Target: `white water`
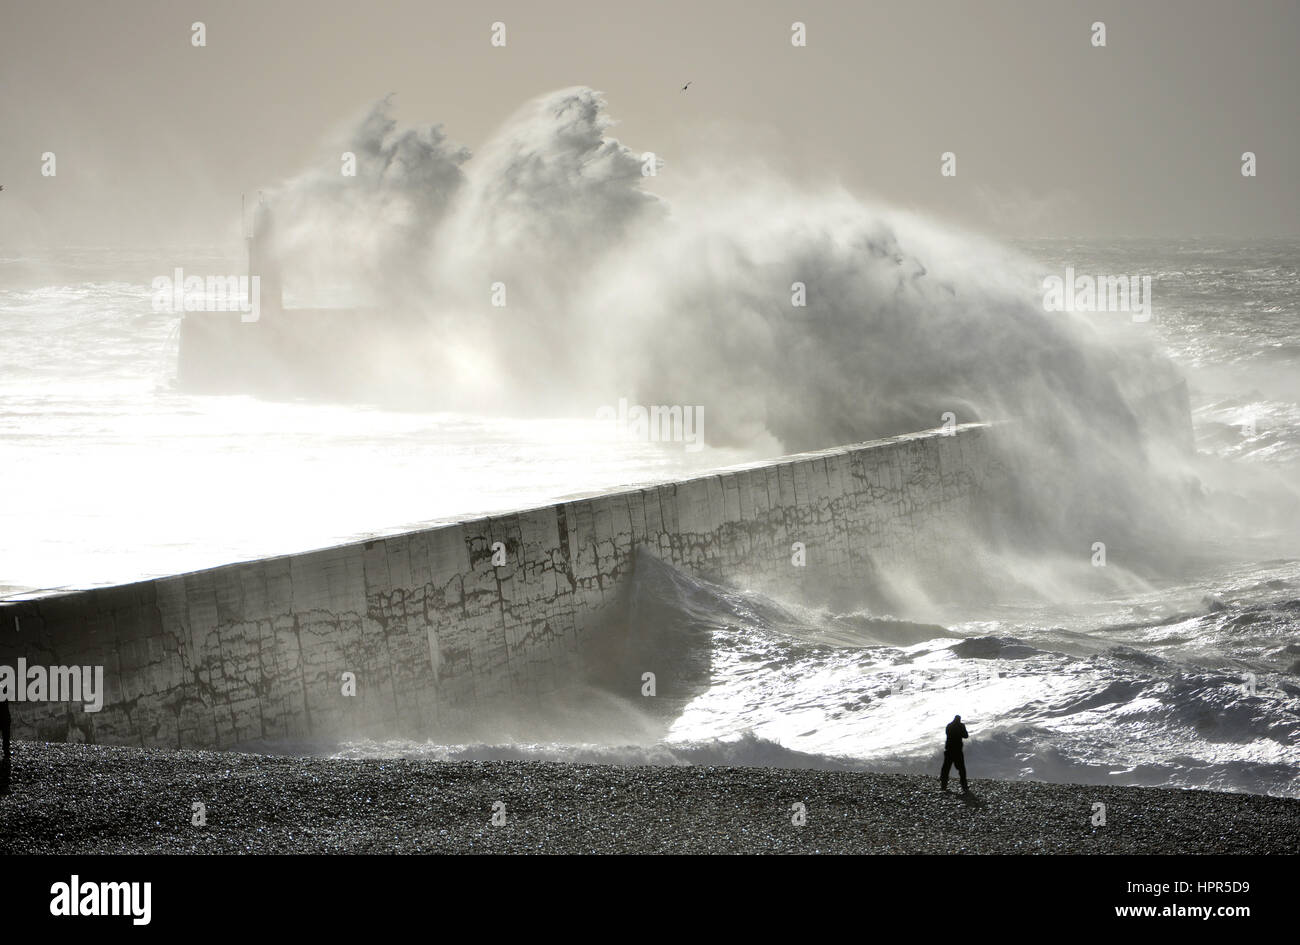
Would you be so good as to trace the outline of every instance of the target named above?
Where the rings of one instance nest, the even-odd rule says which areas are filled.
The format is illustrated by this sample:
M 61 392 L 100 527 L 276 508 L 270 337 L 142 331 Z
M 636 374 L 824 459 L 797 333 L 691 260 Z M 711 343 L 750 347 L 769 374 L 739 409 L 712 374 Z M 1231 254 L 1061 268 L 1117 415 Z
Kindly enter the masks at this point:
M 922 223 L 880 215 L 840 193 L 805 200 L 770 182 L 735 198 L 669 210 L 643 194 L 631 154 L 608 145 L 600 115 L 582 94 L 552 122 L 532 107 L 472 161 L 434 137 L 421 144 L 381 123 L 357 133 L 381 139 L 383 225 L 356 232 L 358 204 L 311 177 L 282 187 L 283 241 L 309 271 L 300 286 L 363 282 L 398 305 L 438 288 L 428 324 L 444 343 L 428 373 L 456 381 L 436 411 L 189 395 L 172 389 L 176 317 L 150 311 L 149 280 L 180 265 L 190 272 L 242 272 L 235 249 L 16 253 L 0 257 L 0 590 L 105 584 L 319 546 L 457 514 L 525 506 L 580 491 L 666 477 L 792 449 L 932 426 L 944 408 L 969 417 L 1018 415 L 1029 432 L 1016 454 L 1035 519 L 1049 531 L 1161 519 L 1186 510 L 1168 497 L 1164 476 L 1195 474 L 1210 493 L 1211 526 L 1176 530 L 1178 542 L 1144 548 L 1144 578 L 1087 582 L 1007 553 L 1001 565 L 1021 586 L 1000 600 L 892 615 L 942 625 L 933 636 L 848 614 L 797 611 L 780 602 L 754 607 L 741 589 L 694 587 L 698 608 L 676 618 L 711 645 L 713 681 L 662 737 L 641 738 L 637 707 L 604 702 L 580 724 L 586 704 L 558 706 L 555 731 L 506 724 L 480 745 L 362 743 L 348 753 L 790 764 L 929 770 L 945 719 L 960 711 L 974 736 L 968 755 L 973 775 L 1223 788 L 1300 796 L 1299 571 L 1291 522 L 1300 419 L 1300 246 L 1294 243 L 1138 242 L 1106 245 L 1042 242 L 1008 253 Z M 1126 378 L 1148 347 L 1164 348 L 1191 382 L 1200 459 L 1184 468 L 1149 468 L 1135 461 L 1124 423 Z M 1153 274 L 1159 320 L 1133 351 L 1084 324 L 1037 311 L 1024 284 L 1068 264 L 1083 272 Z M 714 444 L 702 451 L 613 440 L 590 417 L 617 398 L 708 405 Z M 474 299 L 491 274 L 513 286 L 510 323 L 486 321 Z M 805 277 L 822 307 L 791 315 L 788 286 Z M 1059 430 L 1075 451 L 1062 460 L 1032 437 Z M 338 232 L 351 238 L 323 247 L 311 234 Z

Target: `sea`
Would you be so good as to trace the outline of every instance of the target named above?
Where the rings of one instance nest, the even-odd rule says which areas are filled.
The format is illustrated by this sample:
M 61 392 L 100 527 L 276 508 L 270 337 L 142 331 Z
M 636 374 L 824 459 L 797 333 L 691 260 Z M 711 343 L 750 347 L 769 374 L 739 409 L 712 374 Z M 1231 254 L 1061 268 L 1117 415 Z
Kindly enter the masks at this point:
M 570 724 L 561 737 L 537 738 L 520 727 L 471 744 L 374 739 L 311 747 L 343 757 L 528 758 L 631 764 L 740 764 L 937 773 L 944 723 L 959 712 L 971 734 L 966 758 L 972 777 L 1208 789 L 1300 797 L 1300 559 L 1275 542 L 1247 543 L 1179 576 L 1116 592 L 987 600 L 916 617 L 818 609 L 675 573 L 674 620 L 709 638 L 712 656 L 710 682 L 653 741 Z M 673 478 L 770 455 L 752 444 L 699 449 L 614 437 L 593 416 L 523 417 L 389 408 L 373 404 L 190 393 L 175 386 L 179 314 L 154 311 L 151 280 L 181 264 L 190 272 L 242 271 L 238 248 L 84 248 L 0 253 L 0 596 L 120 583 L 390 533 L 458 515 L 526 507 L 581 492 Z M 1154 316 L 1148 328 L 1188 382 L 1198 457 L 1247 479 L 1300 483 L 1300 239 L 1021 240 L 1013 248 L 1047 272 L 1149 274 Z

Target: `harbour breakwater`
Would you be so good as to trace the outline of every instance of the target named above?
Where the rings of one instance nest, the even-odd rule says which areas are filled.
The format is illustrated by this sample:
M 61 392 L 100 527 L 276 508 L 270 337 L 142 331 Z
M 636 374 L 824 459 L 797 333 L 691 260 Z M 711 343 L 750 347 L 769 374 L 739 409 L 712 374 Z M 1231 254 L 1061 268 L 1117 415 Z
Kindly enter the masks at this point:
M 113 587 L 35 594 L 0 602 L 0 665 L 103 666 L 106 692 L 98 712 L 79 702 L 30 701 L 14 708 L 16 738 L 144 746 L 225 748 L 255 741 L 382 733 L 439 736 L 464 723 L 485 705 L 506 700 L 524 704 L 571 681 L 592 638 L 627 624 L 629 578 L 647 555 L 695 577 L 756 588 L 820 604 L 835 600 L 887 601 L 890 575 L 916 581 L 961 571 L 967 549 L 952 538 L 957 523 L 975 524 L 998 467 L 991 441 L 998 428 L 969 424 L 732 467 L 692 478 L 583 495 L 519 512 L 456 519 L 370 540 Z M 626 680 L 634 696 L 643 679 L 638 673 Z

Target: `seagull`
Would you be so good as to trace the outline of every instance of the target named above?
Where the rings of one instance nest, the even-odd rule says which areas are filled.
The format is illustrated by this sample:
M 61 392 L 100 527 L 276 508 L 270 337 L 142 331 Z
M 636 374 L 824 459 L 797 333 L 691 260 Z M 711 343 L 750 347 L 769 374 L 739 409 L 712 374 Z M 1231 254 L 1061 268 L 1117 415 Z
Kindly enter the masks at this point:
M 692 81 L 688 81 L 682 88 L 681 91 L 686 91 L 689 87 L 691 83 L 692 85 L 693 80 L 690 80 Z

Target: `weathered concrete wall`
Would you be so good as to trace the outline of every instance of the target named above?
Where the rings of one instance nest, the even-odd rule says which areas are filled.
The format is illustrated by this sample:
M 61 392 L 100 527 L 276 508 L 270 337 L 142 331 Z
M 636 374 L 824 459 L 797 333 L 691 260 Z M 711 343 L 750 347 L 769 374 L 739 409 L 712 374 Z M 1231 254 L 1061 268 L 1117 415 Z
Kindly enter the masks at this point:
M 992 467 L 987 428 L 970 424 L 949 435 L 926 433 L 756 463 L 686 480 L 581 497 L 541 508 L 459 521 L 366 542 L 109 588 L 0 603 L 0 664 L 104 665 L 107 694 L 103 710 L 87 714 L 79 704 L 27 703 L 13 707 L 16 737 L 142 745 L 225 747 L 256 739 L 382 731 L 434 736 L 464 721 L 477 707 L 501 696 L 521 701 L 565 682 L 589 632 L 616 611 L 638 545 L 688 573 L 722 582 L 739 582 L 826 602 L 826 595 L 868 595 L 884 572 L 938 573 L 963 552 L 950 537 L 953 525 L 974 512 Z M 341 696 L 344 672 L 356 674 L 357 696 Z M 806 567 L 791 564 L 794 542 L 806 545 Z M 506 564 L 492 565 L 493 543 L 505 544 Z

